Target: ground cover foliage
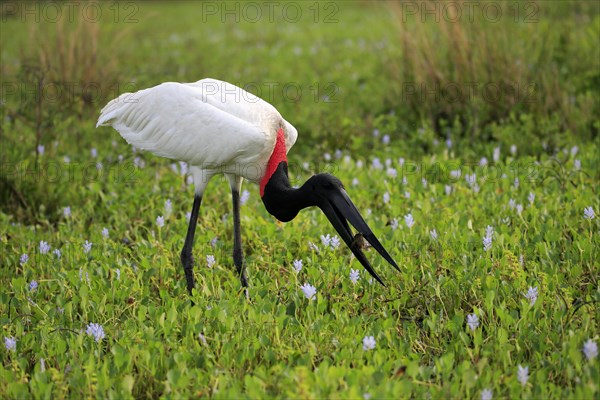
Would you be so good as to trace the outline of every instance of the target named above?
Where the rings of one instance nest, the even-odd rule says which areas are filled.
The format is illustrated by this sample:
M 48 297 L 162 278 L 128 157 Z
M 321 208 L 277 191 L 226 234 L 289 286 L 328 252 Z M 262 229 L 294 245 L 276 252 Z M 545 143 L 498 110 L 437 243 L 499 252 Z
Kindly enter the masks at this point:
M 385 3 L 354 2 L 220 3 L 74 3 L 72 12 L 56 3 L 2 3 L 2 88 L 0 217 L 2 360 L 0 364 L 0 396 L 10 398 L 120 397 L 315 398 L 459 397 L 464 398 L 598 398 L 599 211 L 598 112 L 600 18 L 596 2 L 487 2 L 476 3 L 413 2 Z M 243 243 L 251 285 L 249 302 L 242 296 L 232 263 L 232 216 L 227 183 L 220 177 L 210 183 L 201 209 L 195 249 L 197 289 L 189 302 L 179 258 L 193 195 L 185 165 L 131 149 L 113 129 L 94 129 L 99 109 L 114 96 L 166 81 L 193 81 L 208 76 L 233 82 L 270 101 L 299 131 L 299 141 L 289 154 L 291 182 L 298 186 L 315 172 L 331 172 L 340 178 L 371 227 L 401 267 L 401 274 L 386 265 L 373 250 L 366 253 L 388 286 L 371 281 L 318 210 L 304 210 L 292 223 L 278 223 L 264 210 L 256 185 L 244 184 L 242 215 Z

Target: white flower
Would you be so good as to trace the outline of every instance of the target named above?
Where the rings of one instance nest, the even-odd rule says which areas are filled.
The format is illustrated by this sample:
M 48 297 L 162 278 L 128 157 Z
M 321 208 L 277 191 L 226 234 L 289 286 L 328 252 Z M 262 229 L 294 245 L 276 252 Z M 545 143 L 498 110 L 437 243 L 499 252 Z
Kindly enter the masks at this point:
M 350 275 L 349 277 L 353 284 L 356 284 L 359 279 L 360 279 L 360 275 L 358 270 L 351 269 Z
M 494 162 L 498 162 L 500 158 L 500 147 L 495 147 L 493 151 L 493 158 Z
M 57 257 L 55 258 L 61 259 L 59 258 L 63 255 L 62 254 L 59 249 L 53 249 L 55 250 L 51 253 L 53 254 Z
M 588 339 L 584 344 L 583 348 L 583 352 L 587 359 L 590 361 L 594 359 L 598 356 L 598 348 L 597 343 L 596 343 L 590 339 Z
M 93 243 L 86 240 L 84 244 L 83 243 L 84 253 L 87 254 L 91 251 Z
M 67 218 L 71 216 L 71 210 L 70 206 L 68 206 L 63 208 L 63 214 L 65 218 Z
M 491 249 L 493 240 L 491 235 L 485 235 L 483 239 L 483 243 L 484 251 L 488 251 Z
M 45 360 L 42 358 L 40 358 L 40 372 L 45 372 L 46 368 L 45 367 Z
M 520 365 L 518 365 L 517 378 L 522 385 L 522 386 L 526 386 L 529 376 L 528 366 L 524 367 Z
M 584 209 L 584 218 L 590 220 L 594 219 L 595 217 L 595 213 L 592 207 L 591 206 Z
M 578 152 L 578 146 L 573 146 L 570 151 L 572 157 L 574 157 Z
M 511 209 L 514 209 L 516 206 L 516 202 L 513 198 L 509 199 L 509 203 L 508 204 Z
M 340 239 L 337 235 L 332 237 L 331 236 L 330 247 L 333 251 L 334 250 L 338 248 L 341 242 L 340 243 Z
M 92 158 L 96 158 L 97 156 L 97 150 L 96 148 L 92 148 L 90 152 L 92 157 Z
M 296 273 L 298 273 L 302 270 L 303 264 L 302 266 L 303 262 L 301 259 L 298 259 L 293 261 L 293 268 Z
M 432 240 L 437 241 L 438 237 L 438 233 L 437 233 L 436 229 L 432 229 L 429 233 L 430 233 L 430 236 Z
M 468 325 L 470 329 L 474 331 L 479 325 L 479 320 L 476 314 L 469 314 L 467 317 L 467 325 Z
M 392 178 L 396 178 L 397 176 L 397 170 L 393 168 L 388 168 L 387 171 L 387 175 Z
M 156 223 L 158 227 L 158 228 L 162 228 L 164 225 L 164 217 L 162 216 L 158 216 L 156 219 Z
M 524 296 L 530 301 L 530 305 L 533 306 L 535 303 L 537 299 L 538 295 L 538 289 L 536 286 L 535 288 L 530 286 L 527 292 Z
M 413 217 L 410 213 L 404 216 L 405 223 L 409 229 L 413 226 L 415 222 Z
M 514 180 L 514 184 L 513 184 L 515 188 L 519 188 L 519 183 L 520 183 L 518 178 L 515 178 Z
M 50 251 L 51 247 L 48 243 L 44 241 L 40 241 L 39 246 L 39 250 L 40 254 L 46 254 Z
M 476 184 L 477 180 L 476 174 L 474 173 L 472 174 L 467 174 L 465 175 L 465 179 L 468 185 L 471 187 Z
M 359 181 L 357 178 L 353 178 L 352 183 L 353 186 L 355 186 L 359 185 L 360 182 Z
M 575 159 L 577 160 L 574 160 L 574 170 L 578 171 L 579 170 L 581 169 L 581 161 L 579 159 Z
M 171 215 L 172 211 L 172 203 L 170 199 L 167 199 L 165 202 L 164 206 L 165 212 L 165 217 L 167 218 Z
M 513 156 L 516 155 L 517 151 L 517 146 L 515 145 L 511 145 L 510 150 L 510 151 Z
M 363 339 L 363 350 L 365 350 L 365 351 L 374 349 L 376 345 L 376 342 L 373 336 L 365 336 Z
M 535 193 L 531 192 L 530 191 L 528 198 L 528 199 L 531 205 L 532 204 L 533 204 L 535 200 Z
M 101 233 L 104 239 L 108 239 L 109 235 L 109 232 L 107 228 L 105 227 L 103 228 Z
M 186 175 L 188 171 L 188 164 L 186 162 L 180 161 L 179 162 L 180 171 L 181 175 Z
M 320 235 L 320 237 L 322 244 L 326 247 L 330 246 L 331 241 L 331 237 L 328 233 L 327 235 Z
M 120 279 L 121 272 L 120 269 L 116 269 L 115 271 L 117 276 L 117 280 L 121 280 Z
M 481 400 L 492 400 L 493 396 L 492 390 L 487 388 L 481 391 Z
M 308 300 L 314 300 L 316 295 L 317 291 L 315 287 L 307 283 L 304 284 L 304 285 L 300 287 L 303 292 L 305 296 Z
M 517 204 L 516 206 L 516 210 L 518 214 L 521 214 L 523 210 L 523 205 L 521 204 Z
M 479 166 L 484 166 L 488 165 L 488 159 L 486 157 L 482 157 L 479 162 Z
M 318 253 L 319 251 L 319 249 L 317 245 L 309 241 L 308 244 L 309 248 L 314 251 Z
M 96 342 L 100 342 L 105 336 L 105 334 L 102 326 L 96 323 L 90 323 L 87 327 L 86 334 L 93 336 Z
M 38 145 L 37 147 L 37 151 L 39 155 L 43 155 L 45 151 L 45 149 L 44 145 Z
M 445 185 L 445 191 L 446 195 L 450 195 L 452 191 L 452 186 L 450 185 Z
M 207 255 L 206 257 L 206 261 L 209 268 L 213 267 L 215 265 L 216 261 L 214 255 Z
M 451 170 L 450 173 L 450 178 L 454 179 L 458 179 L 461 175 L 461 170 Z
M 202 332 L 198 334 L 198 337 L 200 341 L 201 341 L 204 346 L 207 346 L 207 341 L 205 336 Z
M 388 145 L 390 142 L 390 136 L 388 135 L 384 135 L 382 138 L 382 142 L 383 144 Z
M 382 163 L 381 163 L 379 158 L 374 158 L 372 162 L 372 166 L 374 169 L 381 170 L 383 167 Z
M 398 219 L 394 218 L 390 223 L 392 230 L 396 230 L 399 226 Z
M 6 350 L 9 351 L 15 352 L 16 350 L 16 344 L 17 340 L 13 337 L 12 336 L 10 337 L 4 337 L 5 345 Z

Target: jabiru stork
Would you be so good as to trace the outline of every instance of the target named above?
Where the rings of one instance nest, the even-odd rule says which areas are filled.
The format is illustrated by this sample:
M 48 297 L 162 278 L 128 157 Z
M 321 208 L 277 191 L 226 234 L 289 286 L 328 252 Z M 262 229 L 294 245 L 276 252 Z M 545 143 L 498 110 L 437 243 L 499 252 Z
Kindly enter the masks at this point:
M 373 233 L 349 197 L 339 179 L 330 174 L 316 174 L 298 188 L 291 187 L 288 177 L 287 153 L 297 140 L 297 130 L 268 102 L 232 84 L 214 79 L 203 79 L 193 83 L 168 82 L 133 93 L 125 93 L 109 102 L 101 111 L 96 127 L 110 125 L 130 144 L 159 156 L 186 162 L 193 177 L 195 189 L 194 201 L 184 244 L 180 257 L 190 294 L 194 286 L 192 251 L 199 210 L 204 192 L 210 179 L 217 174 L 223 173 L 228 179 L 232 193 L 234 232 L 233 260 L 242 285 L 246 290 L 248 283 L 243 257 L 240 228 L 240 192 L 243 179 L 259 184 L 261 198 L 268 212 L 282 222 L 289 222 L 304 208 L 316 206 L 322 210 L 345 243 L 368 272 L 380 283 L 385 286 L 382 280 L 374 270 L 362 251 L 363 238 L 399 271 L 398 266 Z M 358 232 L 354 237 L 348 221 Z

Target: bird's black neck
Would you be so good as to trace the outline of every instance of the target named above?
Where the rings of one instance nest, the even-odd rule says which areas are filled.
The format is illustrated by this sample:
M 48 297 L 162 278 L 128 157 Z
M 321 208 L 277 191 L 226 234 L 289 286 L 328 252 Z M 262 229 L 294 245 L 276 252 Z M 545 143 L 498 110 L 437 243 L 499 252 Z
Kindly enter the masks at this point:
M 268 212 L 282 222 L 287 222 L 293 219 L 301 209 L 315 205 L 305 187 L 295 188 L 290 186 L 288 175 L 287 163 L 283 161 L 278 164 L 277 168 L 265 186 L 262 198 L 264 204 Z

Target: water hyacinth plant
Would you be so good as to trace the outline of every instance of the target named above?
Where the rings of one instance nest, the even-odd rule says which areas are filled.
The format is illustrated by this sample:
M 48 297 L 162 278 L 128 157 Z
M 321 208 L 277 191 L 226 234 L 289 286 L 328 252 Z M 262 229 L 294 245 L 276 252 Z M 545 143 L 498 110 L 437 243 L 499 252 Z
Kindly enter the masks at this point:
M 0 349 L 0 399 L 117 398 L 486 399 L 600 399 L 598 252 L 600 247 L 598 130 L 599 2 L 516 1 L 498 2 L 405 1 L 401 2 L 132 2 L 0 2 L 2 172 L 0 176 L 0 309 L 3 344 Z M 180 259 L 195 189 L 193 164 L 155 156 L 132 146 L 109 128 L 94 129 L 101 108 L 111 98 L 167 81 L 194 82 L 207 76 L 228 80 L 271 103 L 298 131 L 298 140 L 287 154 L 290 186 L 298 187 L 317 172 L 329 172 L 339 178 L 364 219 L 401 268 L 396 272 L 353 230 L 349 245 L 360 248 L 387 286 L 375 282 L 321 212 L 309 207 L 288 223 L 277 222 L 264 208 L 259 185 L 245 179 L 239 191 L 242 249 L 250 280 L 246 298 L 232 257 L 234 236 L 230 184 L 223 176 L 210 181 L 198 216 L 192 253 L 196 290 L 188 294 Z

